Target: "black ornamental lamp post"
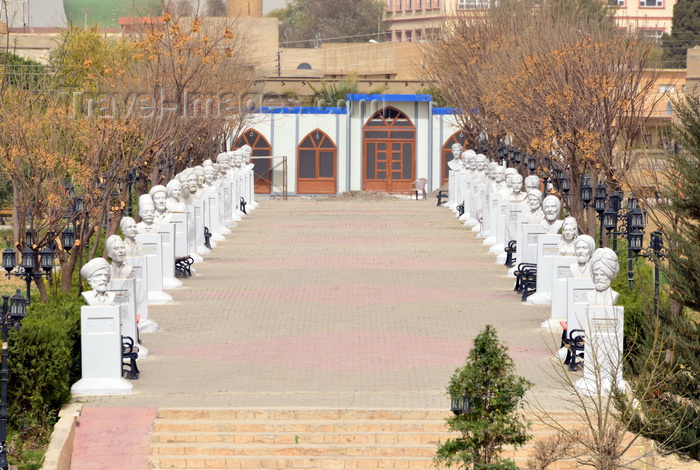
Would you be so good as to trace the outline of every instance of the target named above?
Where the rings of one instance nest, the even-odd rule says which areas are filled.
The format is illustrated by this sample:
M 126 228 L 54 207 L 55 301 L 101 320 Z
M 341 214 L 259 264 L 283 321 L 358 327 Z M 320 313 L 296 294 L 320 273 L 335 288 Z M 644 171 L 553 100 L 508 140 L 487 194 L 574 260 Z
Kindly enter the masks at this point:
M 642 250 L 642 246 L 644 231 L 646 224 L 646 217 L 644 211 L 638 206 L 636 197 L 633 195 L 628 196 L 626 211 L 620 214 L 622 199 L 622 194 L 618 192 L 614 192 L 610 197 L 609 206 L 603 213 L 603 219 L 602 224 L 609 234 L 613 234 L 613 250 L 617 253 L 617 235 L 624 235 L 628 242 L 628 280 L 630 289 L 633 289 L 634 284 L 633 259 Z M 622 222 L 618 228 L 618 221 L 622 218 Z
M 42 276 L 50 277 L 54 261 L 54 253 L 49 246 L 45 246 L 37 256 L 37 252 L 32 248 L 28 246 L 22 251 L 22 257 L 21 264 L 17 267 L 15 251 L 9 247 L 3 251 L 2 263 L 8 278 L 12 276 L 18 276 L 26 282 L 27 305 L 31 300 L 31 281 Z
M 20 329 L 22 321 L 26 315 L 26 310 L 27 302 L 17 289 L 16 294 L 10 297 L 4 294 L 2 308 L 2 331 L 3 339 L 0 372 L 0 381 L 1 385 L 0 396 L 0 470 L 8 470 L 7 450 L 6 449 L 7 432 L 8 414 L 7 407 L 8 403 L 7 394 L 7 388 L 9 372 L 8 363 L 9 350 L 8 345 L 8 334 L 10 329 Z

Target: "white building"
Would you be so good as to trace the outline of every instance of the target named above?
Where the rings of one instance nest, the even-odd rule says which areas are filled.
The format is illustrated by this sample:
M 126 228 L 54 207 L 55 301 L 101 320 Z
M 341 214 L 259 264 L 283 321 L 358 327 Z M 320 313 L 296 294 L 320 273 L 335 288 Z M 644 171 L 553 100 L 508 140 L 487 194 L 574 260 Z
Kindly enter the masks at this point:
M 262 109 L 265 117 L 242 133 L 232 144 L 233 149 L 245 144 L 252 145 L 254 157 L 273 157 L 268 159 L 254 159 L 256 174 L 256 194 L 280 194 L 285 189 L 287 194 L 337 194 L 352 190 L 375 190 L 393 193 L 409 193 L 413 182 L 420 178 L 427 178 L 429 191 L 439 188 L 447 179 L 446 161 L 451 160 L 451 145 L 456 142 L 463 144 L 466 137 L 454 121 L 452 109 L 433 108 L 431 95 L 348 95 L 344 108 L 317 108 L 305 107 Z M 286 156 L 286 166 L 281 158 Z

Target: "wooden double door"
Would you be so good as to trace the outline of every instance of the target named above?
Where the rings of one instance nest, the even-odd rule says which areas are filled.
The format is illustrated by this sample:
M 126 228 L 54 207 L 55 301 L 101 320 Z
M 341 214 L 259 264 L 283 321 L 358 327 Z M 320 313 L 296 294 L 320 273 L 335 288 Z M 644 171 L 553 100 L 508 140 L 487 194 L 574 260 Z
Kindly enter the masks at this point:
M 370 118 L 363 128 L 363 190 L 376 190 L 390 193 L 403 192 L 410 192 L 412 184 L 415 180 L 415 168 L 416 136 L 415 127 L 407 116 L 397 109 L 389 107 L 379 111 Z

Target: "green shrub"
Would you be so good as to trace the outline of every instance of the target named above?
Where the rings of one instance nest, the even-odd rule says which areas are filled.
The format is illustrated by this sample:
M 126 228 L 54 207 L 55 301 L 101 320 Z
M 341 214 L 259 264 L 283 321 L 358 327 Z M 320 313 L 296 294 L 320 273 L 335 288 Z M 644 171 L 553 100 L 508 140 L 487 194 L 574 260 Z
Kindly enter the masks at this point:
M 82 301 L 73 295 L 61 295 L 53 297 L 46 303 L 34 301 L 30 307 L 20 329 L 11 332 L 9 343 L 10 352 L 9 359 L 8 408 L 10 419 L 10 425 L 21 439 L 29 441 L 41 440 L 54 422 L 59 408 L 70 399 L 70 386 L 80 375 L 80 308 Z

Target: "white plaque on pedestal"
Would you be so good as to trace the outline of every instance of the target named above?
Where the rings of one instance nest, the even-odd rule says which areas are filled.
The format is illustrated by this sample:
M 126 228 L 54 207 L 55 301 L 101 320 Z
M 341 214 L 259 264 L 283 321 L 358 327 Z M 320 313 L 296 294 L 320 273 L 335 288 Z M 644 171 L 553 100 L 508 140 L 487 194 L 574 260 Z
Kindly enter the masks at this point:
M 623 336 L 624 320 L 624 306 L 589 306 L 587 312 L 587 323 L 584 356 L 584 376 L 573 384 L 577 392 L 590 396 L 601 394 L 606 396 L 610 394 L 613 384 L 622 391 L 626 390 L 622 375 Z
M 173 301 L 172 297 L 163 291 L 162 259 L 161 261 L 162 242 L 160 234 L 140 234 L 136 236 L 136 240 L 142 244 L 141 256 L 146 258 L 147 269 L 148 301 L 149 305 L 158 305 L 170 303 Z
M 544 227 L 539 224 L 522 224 L 521 229 L 521 240 L 517 241 L 518 262 L 537 264 L 538 246 L 538 240 L 540 235 L 545 234 L 546 230 Z
M 567 305 L 566 310 L 567 330 L 570 332 L 576 329 L 585 329 L 586 325 L 586 313 L 588 305 L 588 293 L 595 291 L 594 283 L 591 278 L 571 278 L 567 280 Z
M 71 393 L 78 395 L 92 395 L 131 394 L 133 390 L 133 385 L 122 378 L 122 338 L 120 324 L 120 307 L 116 305 L 106 306 L 81 306 L 81 354 L 82 378 L 71 387 Z
M 562 235 L 550 234 L 538 235 L 537 244 L 537 269 L 536 292 L 528 297 L 527 303 L 537 305 L 551 305 L 552 299 L 552 281 L 554 274 L 552 264 L 554 256 L 558 256 L 559 252 L 558 243 Z
M 174 241 L 175 253 L 175 257 L 187 257 L 189 252 L 188 247 L 188 220 L 186 212 L 173 212 L 171 214 L 170 223 L 175 227 Z
M 498 198 L 497 201 L 498 206 L 496 210 L 496 215 L 493 223 L 494 229 L 495 244 L 490 248 L 489 252 L 498 255 L 502 254 L 508 240 L 506 238 L 506 226 L 509 219 L 510 207 L 511 203 L 506 198 Z
M 576 262 L 576 256 L 554 256 L 552 259 L 552 267 L 551 308 L 550 319 L 542 323 L 541 328 L 544 331 L 551 331 L 560 330 L 560 321 L 566 319 L 567 301 L 567 282 L 572 276 L 570 265 Z
M 220 230 L 219 218 L 218 199 L 217 192 L 211 191 L 206 195 L 207 201 L 207 209 L 209 217 L 210 230 L 212 234 L 212 240 L 221 241 L 225 239 L 225 238 Z

